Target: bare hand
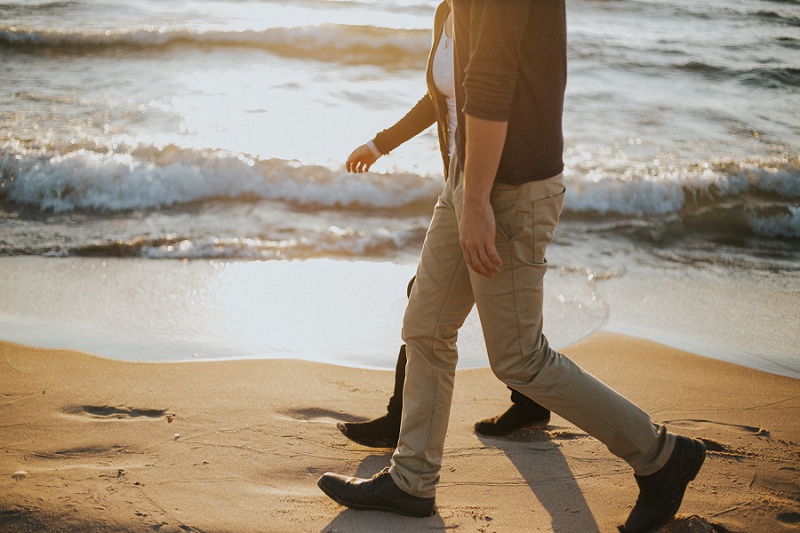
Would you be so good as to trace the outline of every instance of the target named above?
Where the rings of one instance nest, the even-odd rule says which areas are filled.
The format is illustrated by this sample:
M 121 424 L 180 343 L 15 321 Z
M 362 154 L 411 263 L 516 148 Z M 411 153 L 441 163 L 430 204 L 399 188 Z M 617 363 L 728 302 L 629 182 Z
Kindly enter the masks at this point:
M 370 148 L 365 144 L 355 149 L 348 158 L 346 162 L 346 171 L 354 173 L 360 173 L 367 172 L 373 163 L 378 159 Z
M 471 206 L 465 205 L 459 225 L 460 243 L 465 260 L 471 269 L 477 273 L 491 279 L 494 275 L 498 274 L 503 263 L 497 251 L 495 243 L 495 217 L 491 205 L 487 202 Z

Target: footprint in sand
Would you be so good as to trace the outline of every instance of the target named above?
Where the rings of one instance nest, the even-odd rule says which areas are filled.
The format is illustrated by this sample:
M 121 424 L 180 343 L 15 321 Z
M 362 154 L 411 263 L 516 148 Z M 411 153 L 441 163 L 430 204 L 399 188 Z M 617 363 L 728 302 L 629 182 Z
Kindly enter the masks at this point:
M 796 495 L 800 490 L 800 478 L 798 474 L 799 469 L 795 467 L 797 455 L 797 444 L 779 441 L 783 446 L 771 446 L 768 450 L 760 449 L 756 451 L 750 448 L 729 445 L 704 437 L 699 437 L 705 444 L 710 455 L 737 461 L 747 461 L 753 466 L 752 475 L 748 487 L 753 493 L 764 492 L 769 494 L 773 505 L 779 506 L 788 505 L 790 509 L 797 506 L 794 500 L 786 500 L 786 495 Z M 699 432 L 720 430 L 735 437 L 745 435 L 767 443 L 775 443 L 767 429 L 746 425 L 728 424 L 702 419 L 669 420 L 665 423 Z M 800 514 L 795 511 L 780 511 L 775 516 L 778 521 L 790 525 L 800 524 Z
M 664 422 L 672 426 L 692 430 L 700 433 L 712 427 L 720 427 L 735 433 L 742 433 L 753 436 L 770 439 L 770 431 L 759 427 L 743 425 L 723 423 L 704 419 L 680 419 L 678 420 L 668 420 Z M 753 454 L 706 437 L 697 437 L 706 444 L 707 452 L 740 457 L 751 456 L 755 454 Z
M 800 493 L 800 478 L 798 475 L 798 469 L 785 466 L 781 466 L 771 463 L 761 463 L 750 482 L 750 488 L 760 488 L 768 491 L 777 497 L 783 499 L 788 495 L 795 495 Z M 783 521 L 791 523 L 793 515 L 798 521 L 794 523 L 800 523 L 800 513 L 783 513 L 784 518 Z
M 283 411 L 283 414 L 276 414 L 275 417 L 282 420 L 289 420 L 304 423 L 318 423 L 335 424 L 343 420 L 348 420 L 352 418 L 347 415 L 343 415 L 341 412 L 320 408 L 309 407 L 311 408 L 302 408 Z
M 59 450 L 52 452 L 29 452 L 33 455 L 41 459 L 50 460 L 54 459 L 58 460 L 78 458 L 101 457 L 118 454 L 124 451 L 124 447 L 119 445 L 97 445 L 95 446 L 83 446 L 72 448 Z
M 770 431 L 759 427 L 718 422 L 704 419 L 678 419 L 676 420 L 669 420 L 663 421 L 667 424 L 688 429 L 699 430 L 705 429 L 714 426 L 719 426 L 729 428 L 759 437 L 770 437 Z
M 62 412 L 68 415 L 104 419 L 156 419 L 164 417 L 167 413 L 167 409 L 135 408 L 124 406 L 73 405 L 63 408 Z
M 800 512 L 784 512 L 786 513 L 781 513 L 777 515 L 778 520 L 783 523 L 795 525 L 800 523 Z

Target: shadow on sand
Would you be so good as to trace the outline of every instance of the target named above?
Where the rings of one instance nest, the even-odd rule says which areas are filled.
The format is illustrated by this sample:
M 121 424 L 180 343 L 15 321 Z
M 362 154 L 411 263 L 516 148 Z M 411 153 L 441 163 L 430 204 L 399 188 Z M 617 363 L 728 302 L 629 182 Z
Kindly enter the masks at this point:
M 576 480 L 561 450 L 546 430 L 523 430 L 514 433 L 510 438 L 499 438 L 477 435 L 484 446 L 502 451 L 507 456 L 526 482 L 535 496 L 551 517 L 552 531 L 557 532 L 572 532 L 599 533 L 599 528 Z

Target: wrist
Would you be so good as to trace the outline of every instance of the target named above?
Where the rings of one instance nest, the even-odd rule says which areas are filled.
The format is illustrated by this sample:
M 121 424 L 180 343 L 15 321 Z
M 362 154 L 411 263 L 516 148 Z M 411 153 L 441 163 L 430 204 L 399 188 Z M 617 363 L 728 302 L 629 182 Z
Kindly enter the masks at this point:
M 374 140 L 371 140 L 366 143 L 366 145 L 370 150 L 374 156 L 374 157 L 378 158 L 382 156 L 383 155 L 377 147 L 374 142 Z
M 463 195 L 464 203 L 475 206 L 489 204 L 491 195 L 491 182 L 482 181 L 478 179 L 469 180 L 466 176 L 464 182 Z
M 475 195 L 470 195 L 464 194 L 464 206 L 469 209 L 482 208 L 491 204 L 489 196 Z

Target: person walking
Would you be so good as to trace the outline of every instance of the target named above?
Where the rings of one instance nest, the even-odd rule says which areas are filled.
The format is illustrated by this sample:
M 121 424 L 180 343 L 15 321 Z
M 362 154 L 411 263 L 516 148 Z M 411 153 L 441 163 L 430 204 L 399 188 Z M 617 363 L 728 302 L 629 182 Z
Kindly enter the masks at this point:
M 332 499 L 353 509 L 375 509 L 422 517 L 435 513 L 435 494 L 441 468 L 457 359 L 456 334 L 473 305 L 477 307 L 493 373 L 508 385 L 581 428 L 630 465 L 639 488 L 639 495 L 622 529 L 628 533 L 650 532 L 672 519 L 680 507 L 687 486 L 697 475 L 707 454 L 702 441 L 672 434 L 665 426 L 654 423 L 646 412 L 551 348 L 542 331 L 543 280 L 547 267 L 545 251 L 553 236 L 564 199 L 562 111 L 566 77 L 566 18 L 564 0 L 452 0 L 455 25 L 455 68 L 458 121 L 455 156 L 429 228 L 402 325 L 408 358 L 400 436 L 389 467 L 366 480 L 326 472 L 317 484 Z
M 447 180 L 450 160 L 455 146 L 455 133 L 457 126 L 453 65 L 453 22 L 452 13 L 448 2 L 444 1 L 437 7 L 434 18 L 433 42 L 426 69 L 427 92 L 405 116 L 392 126 L 380 132 L 370 141 L 356 148 L 347 159 L 345 165 L 348 172 L 360 173 L 368 171 L 378 158 L 387 154 L 435 123 L 437 127 L 439 147 L 444 166 L 444 175 Z M 382 448 L 396 448 L 399 434 L 403 401 L 403 391 L 407 361 L 406 346 L 402 345 L 399 352 L 395 370 L 394 389 L 387 406 L 387 413 L 369 421 L 339 422 L 336 427 L 349 439 L 364 446 Z M 475 431 L 488 436 L 502 436 L 520 428 L 545 427 L 550 419 L 550 411 L 511 388 L 511 406 L 500 415 L 476 422 Z M 412 278 L 408 288 L 409 293 L 414 282 Z

